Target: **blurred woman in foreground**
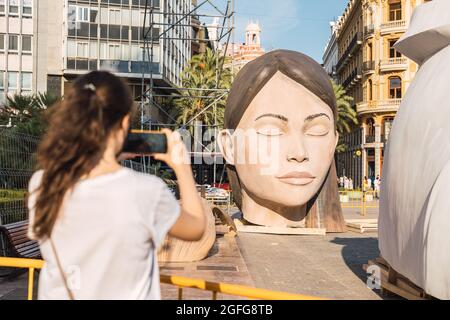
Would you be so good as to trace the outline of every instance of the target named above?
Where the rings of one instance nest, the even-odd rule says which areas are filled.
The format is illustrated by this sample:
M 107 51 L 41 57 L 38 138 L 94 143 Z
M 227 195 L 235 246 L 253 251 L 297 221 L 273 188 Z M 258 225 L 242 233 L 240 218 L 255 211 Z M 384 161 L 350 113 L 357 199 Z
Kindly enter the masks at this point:
M 39 170 L 33 176 L 29 184 L 30 237 L 39 241 L 45 265 L 40 275 L 39 299 L 160 299 L 159 275 L 156 257 L 157 250 L 167 233 L 182 240 L 193 241 L 201 238 L 205 228 L 205 217 L 201 201 L 196 189 L 189 161 L 188 153 L 178 133 L 165 130 L 168 141 L 168 152 L 164 154 L 153 154 L 154 158 L 165 162 L 174 170 L 180 187 L 181 207 L 162 180 L 156 177 L 135 172 L 119 165 L 119 156 L 128 132 L 133 100 L 126 84 L 109 72 L 92 72 L 76 79 L 70 92 L 55 110 L 50 121 L 50 127 L 40 146 L 38 153 Z

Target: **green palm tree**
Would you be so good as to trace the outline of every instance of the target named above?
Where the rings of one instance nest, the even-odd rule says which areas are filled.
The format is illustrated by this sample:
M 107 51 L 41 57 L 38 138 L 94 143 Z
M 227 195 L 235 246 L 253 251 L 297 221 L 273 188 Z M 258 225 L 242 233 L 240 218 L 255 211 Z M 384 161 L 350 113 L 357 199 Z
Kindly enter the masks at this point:
M 46 122 L 44 116 L 45 111 L 55 104 L 60 99 L 46 93 L 39 93 L 36 95 L 23 95 L 17 94 L 7 97 L 7 100 L 0 113 L 0 123 L 8 123 L 11 118 L 11 124 L 15 129 L 18 132 L 35 136 L 41 136 L 45 130 L 46 126 Z
M 219 53 L 214 52 L 208 48 L 204 54 L 197 55 L 192 58 L 188 66 L 181 74 L 182 84 L 183 88 L 194 88 L 203 90 L 183 90 L 181 97 L 174 99 L 176 118 L 178 124 L 184 124 L 195 117 L 195 120 L 201 121 L 206 125 L 212 125 L 217 124 L 219 127 L 223 125 L 224 111 L 226 103 L 227 95 L 223 95 L 223 92 L 214 91 L 213 89 L 230 89 L 232 76 L 229 68 L 223 67 L 226 63 L 225 58 Z M 214 104 L 214 107 L 209 105 Z
M 42 108 L 47 109 L 51 107 L 61 100 L 61 97 L 58 97 L 52 94 L 46 92 L 44 93 L 40 93 L 39 91 L 35 97 L 35 103 L 39 104 Z
M 336 127 L 338 132 L 340 136 L 340 140 L 336 149 L 338 153 L 346 151 L 347 145 L 342 141 L 342 137 L 347 133 L 351 132 L 352 125 L 358 125 L 358 118 L 356 110 L 353 107 L 351 103 L 354 99 L 350 96 L 346 95 L 346 92 L 342 85 L 340 85 L 332 81 L 333 88 L 335 93 L 337 104 L 337 112 Z

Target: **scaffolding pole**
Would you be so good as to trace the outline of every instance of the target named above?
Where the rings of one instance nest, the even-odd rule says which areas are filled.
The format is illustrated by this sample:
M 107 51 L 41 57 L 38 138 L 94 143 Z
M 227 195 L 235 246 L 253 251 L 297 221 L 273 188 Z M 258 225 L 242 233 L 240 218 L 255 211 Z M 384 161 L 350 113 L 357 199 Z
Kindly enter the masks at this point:
M 234 8 L 235 0 L 210 0 L 196 1 L 188 0 L 190 6 L 182 13 L 169 10 L 164 0 L 159 7 L 154 6 L 152 0 L 146 0 L 145 7 L 144 22 L 142 30 L 144 42 L 143 53 L 142 84 L 142 91 L 140 107 L 140 125 L 142 130 L 153 125 L 174 128 L 178 126 L 182 128 L 191 127 L 193 122 L 204 113 L 212 108 L 214 117 L 214 124 L 207 126 L 214 130 L 216 137 L 218 132 L 217 103 L 229 94 L 229 88 L 220 88 L 220 80 L 225 67 L 224 63 L 230 42 L 234 40 Z M 165 68 L 160 68 L 156 71 L 160 74 L 158 85 L 154 76 L 155 56 L 156 49 L 160 52 L 158 63 L 160 66 L 164 65 L 166 57 L 164 44 L 170 46 L 170 42 L 190 42 L 190 48 L 195 41 L 198 45 L 211 43 L 213 50 L 220 50 L 220 57 L 217 53 L 216 65 L 220 66 L 215 71 L 216 88 L 198 88 L 184 87 L 182 83 L 174 84 L 168 79 Z M 197 99 L 204 100 L 204 107 L 183 123 L 175 124 L 175 120 L 157 100 L 158 98 L 185 99 Z M 206 35 L 209 30 L 216 30 L 214 39 L 207 37 L 203 39 L 193 36 L 193 28 L 204 29 Z M 194 138 L 194 143 L 199 143 L 204 150 L 203 154 L 216 156 L 220 154 L 213 143 L 213 150 L 209 150 L 202 142 Z M 169 123 L 161 123 L 151 117 L 153 109 L 160 111 L 167 119 Z M 215 25 L 205 25 L 205 19 L 214 19 L 221 21 Z M 214 161 L 213 179 L 216 183 L 217 161 Z M 185 65 L 180 69 L 184 70 L 190 61 L 184 61 Z M 234 77 L 233 63 L 231 62 L 232 70 L 231 79 Z M 184 28 L 189 28 L 187 32 L 178 32 Z M 188 150 L 193 154 L 199 154 L 194 150 Z M 233 51 L 231 58 L 235 57 Z M 219 59 L 223 61 L 219 65 Z

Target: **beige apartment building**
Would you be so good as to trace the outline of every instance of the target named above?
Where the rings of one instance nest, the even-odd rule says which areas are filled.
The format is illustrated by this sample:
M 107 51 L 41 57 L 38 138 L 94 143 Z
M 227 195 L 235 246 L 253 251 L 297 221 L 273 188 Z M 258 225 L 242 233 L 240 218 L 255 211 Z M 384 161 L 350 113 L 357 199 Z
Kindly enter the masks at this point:
M 417 64 L 404 57 L 394 49 L 394 44 L 407 30 L 411 16 L 416 6 L 429 1 L 423 0 L 350 0 L 344 12 L 337 22 L 337 36 L 338 62 L 335 68 L 338 80 L 344 87 L 349 95 L 354 98 L 353 104 L 358 113 L 359 125 L 354 127 L 352 132 L 343 138 L 349 147 L 347 151 L 337 156 L 338 174 L 350 177 L 355 181 L 355 186 L 360 186 L 365 175 L 373 180 L 376 176 L 382 176 L 382 167 L 385 147 L 388 140 L 394 118 L 404 96 L 417 71 Z
M 33 36 L 35 29 L 36 15 L 34 9 L 34 0 L 0 0 L 0 103 L 5 101 L 6 95 L 17 93 L 27 94 L 33 92 L 33 82 L 34 54 Z
M 151 73 L 156 86 L 169 88 L 181 85 L 180 74 L 191 57 L 191 41 L 182 41 L 192 35 L 191 21 L 175 28 L 167 27 L 192 9 L 192 0 L 152 0 L 147 3 L 153 7 L 153 18 L 154 26 L 152 32 L 155 37 L 152 64 L 145 48 L 143 34 L 146 0 L 0 0 L 0 104 L 4 102 L 7 95 L 41 92 L 48 92 L 58 95 L 63 95 L 70 84 L 76 77 L 87 72 L 97 70 L 108 70 L 123 78 L 129 85 L 135 97 L 139 100 L 142 93 L 142 76 L 149 78 Z M 168 28 L 163 38 L 159 35 Z

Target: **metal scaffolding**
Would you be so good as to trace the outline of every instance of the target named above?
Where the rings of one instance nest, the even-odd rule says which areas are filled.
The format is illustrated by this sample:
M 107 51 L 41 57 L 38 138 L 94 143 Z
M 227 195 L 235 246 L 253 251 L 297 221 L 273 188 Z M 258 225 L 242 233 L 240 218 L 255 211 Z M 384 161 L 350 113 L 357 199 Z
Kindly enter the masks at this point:
M 140 121 L 141 129 L 151 129 L 163 127 L 180 128 L 186 129 L 194 127 L 195 121 L 205 112 L 212 110 L 214 117 L 214 125 L 205 126 L 216 131 L 216 136 L 218 131 L 217 102 L 228 96 L 229 88 L 220 87 L 220 80 L 225 67 L 224 63 L 228 49 L 234 40 L 234 0 L 205 0 L 201 1 L 189 0 L 189 9 L 182 13 L 177 13 L 167 8 L 166 1 L 146 0 L 143 30 L 144 47 L 143 52 L 142 92 L 140 106 Z M 155 51 L 160 49 L 166 41 L 186 41 L 190 42 L 189 49 L 194 44 L 202 46 L 209 44 L 217 53 L 216 88 L 199 88 L 183 87 L 183 83 L 174 84 L 169 81 L 163 82 L 169 84 L 161 85 L 161 81 L 156 82 L 153 70 L 155 63 Z M 158 98 L 183 99 L 199 99 L 205 101 L 204 108 L 180 125 L 158 101 Z M 201 146 L 201 155 L 207 154 L 216 159 L 220 155 L 213 142 L 213 147 L 204 145 L 203 141 L 194 135 L 194 145 Z M 163 114 L 167 119 L 167 123 L 160 123 L 150 116 L 152 108 Z M 203 29 L 205 37 L 201 38 L 193 32 L 194 28 Z M 214 19 L 220 23 L 205 25 L 207 19 Z M 189 32 L 185 33 L 178 32 L 174 35 L 174 30 L 181 30 L 188 27 Z M 207 35 L 209 30 L 214 30 L 215 37 L 211 38 Z M 216 182 L 216 160 L 214 160 L 214 182 Z M 190 150 L 194 157 L 199 154 L 199 150 Z M 157 63 L 163 64 L 165 57 L 164 53 Z M 230 65 L 232 78 L 234 73 L 232 60 Z M 165 70 L 158 70 L 164 80 Z M 183 69 L 190 62 L 185 60 Z M 232 59 L 234 46 L 230 50 Z

